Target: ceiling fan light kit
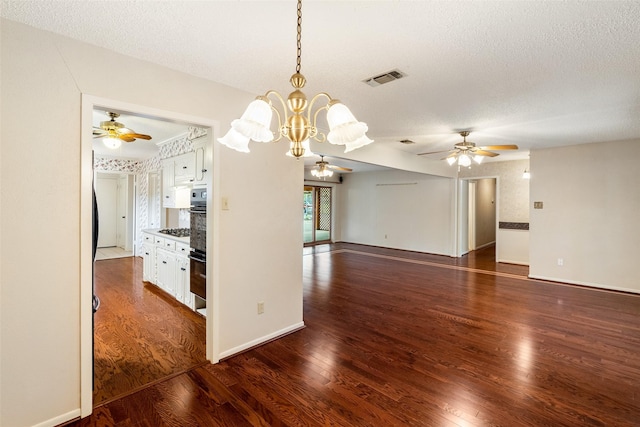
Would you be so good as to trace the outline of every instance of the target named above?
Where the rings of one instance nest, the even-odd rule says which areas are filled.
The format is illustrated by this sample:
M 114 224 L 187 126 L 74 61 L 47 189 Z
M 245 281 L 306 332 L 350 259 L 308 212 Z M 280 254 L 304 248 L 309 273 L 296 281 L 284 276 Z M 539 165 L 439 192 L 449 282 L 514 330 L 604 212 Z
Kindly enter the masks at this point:
M 316 94 L 308 103 L 306 95 L 300 90 L 306 85 L 306 79 L 301 73 L 301 40 L 302 0 L 297 0 L 297 57 L 296 72 L 290 77 L 290 82 L 294 89 L 286 99 L 276 91 L 270 90 L 250 103 L 240 119 L 232 121 L 231 128 L 226 135 L 217 140 L 222 144 L 237 151 L 249 152 L 248 144 L 250 140 L 258 142 L 276 142 L 283 138 L 290 140 L 289 154 L 297 158 L 302 157 L 311 150 L 307 147 L 311 138 L 319 142 L 327 141 L 332 144 L 345 145 L 345 153 L 374 142 L 365 135 L 369 127 L 363 122 L 359 122 L 345 105 L 323 92 Z M 318 131 L 317 124 L 318 114 L 326 109 L 329 131 L 327 135 Z M 278 121 L 277 131 L 273 132 L 270 128 L 274 111 Z M 273 106 L 270 97 L 274 98 L 280 102 L 281 111 Z M 326 99 L 326 104 L 314 108 L 316 102 L 322 98 Z
M 321 160 L 316 162 L 315 166 L 311 169 L 310 173 L 315 177 L 323 179 L 333 176 L 335 170 L 346 172 L 352 172 L 351 168 L 342 167 L 334 165 L 330 165 L 329 162 L 325 161 L 323 155 L 320 154 Z
M 477 147 L 475 143 L 466 141 L 466 137 L 470 134 L 470 131 L 462 131 L 458 133 L 463 137 L 463 141 L 454 145 L 452 150 L 437 151 L 433 152 L 420 153 L 417 155 L 426 155 L 446 152 L 450 152 L 450 154 L 443 158 L 450 165 L 457 163 L 459 167 L 470 167 L 473 161 L 480 165 L 485 157 L 495 157 L 500 154 L 488 150 L 518 150 L 518 145 L 497 145 Z

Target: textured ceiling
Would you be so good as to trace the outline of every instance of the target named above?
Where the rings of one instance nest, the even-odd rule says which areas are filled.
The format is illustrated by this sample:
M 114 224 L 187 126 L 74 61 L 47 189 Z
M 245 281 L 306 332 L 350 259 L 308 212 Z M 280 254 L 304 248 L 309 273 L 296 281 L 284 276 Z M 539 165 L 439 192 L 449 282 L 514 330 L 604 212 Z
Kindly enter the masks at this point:
M 470 140 L 479 144 L 519 144 L 518 153 L 505 152 L 496 159 L 526 158 L 529 149 L 615 140 L 636 139 L 640 134 L 640 1 L 336 1 L 306 0 L 303 5 L 302 70 L 308 82 L 305 92 L 308 96 L 324 91 L 346 103 L 359 119 L 369 124 L 369 134 L 376 142 L 414 153 L 446 149 L 461 139 L 455 131 L 472 129 Z M 55 1 L 3 1 L 1 16 L 261 95 L 271 88 L 286 94 L 291 90 L 287 80 L 295 70 L 296 1 Z M 406 73 L 406 78 L 373 88 L 361 82 L 367 78 L 396 69 Z M 412 139 L 416 144 L 400 145 L 400 139 Z

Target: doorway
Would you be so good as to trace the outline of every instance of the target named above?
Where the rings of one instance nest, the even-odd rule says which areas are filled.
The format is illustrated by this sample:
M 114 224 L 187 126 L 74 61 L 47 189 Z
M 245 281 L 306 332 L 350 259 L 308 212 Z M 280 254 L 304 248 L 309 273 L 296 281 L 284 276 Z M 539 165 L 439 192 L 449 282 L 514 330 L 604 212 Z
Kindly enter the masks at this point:
M 140 117 L 144 117 L 208 129 L 210 149 L 206 154 L 206 163 L 211 165 L 212 173 L 207 175 L 205 184 L 210 188 L 209 194 L 214 194 L 219 187 L 219 181 L 212 177 L 217 173 L 215 153 L 218 147 L 210 143 L 213 139 L 213 129 L 217 127 L 217 123 L 210 119 L 166 111 L 83 94 L 82 99 L 81 195 L 81 294 L 80 317 L 81 339 L 81 383 L 80 387 L 81 413 L 83 417 L 93 412 L 93 353 L 93 264 L 92 249 L 93 243 L 92 222 L 94 175 L 93 140 L 91 131 L 93 124 L 93 110 L 124 112 L 133 112 Z M 219 334 L 215 334 L 214 323 L 217 314 L 212 306 L 207 306 L 206 331 L 204 339 L 207 361 L 218 362 L 217 341 Z M 214 249 L 211 261 L 207 266 L 208 275 L 214 279 L 207 283 L 208 292 L 214 295 L 216 274 L 213 267 L 218 262 L 215 240 L 212 232 L 207 237 L 207 246 Z M 153 167 L 148 170 L 142 170 L 136 173 L 138 182 L 146 183 L 148 177 L 152 182 L 159 183 L 159 175 L 150 172 L 159 168 Z M 105 165 L 122 167 L 127 170 L 134 163 L 129 160 L 108 160 Z M 138 207 L 143 214 L 153 205 L 153 212 L 157 206 L 153 202 L 144 200 Z M 139 267 L 134 267 L 135 274 L 141 269 L 140 260 L 131 256 L 132 263 L 137 263 Z M 133 227 L 134 237 L 138 228 L 145 228 L 145 224 L 138 224 Z M 211 216 L 211 222 L 215 224 L 218 220 L 215 211 Z M 206 202 L 214 206 L 213 200 L 210 196 Z M 102 260 L 103 263 L 116 262 L 121 260 Z M 140 219 L 133 219 L 134 224 Z
M 332 214 L 332 188 L 319 186 L 304 186 L 303 199 L 303 225 L 304 245 L 306 246 L 331 242 Z
M 136 198 L 135 189 L 135 175 L 120 173 L 97 172 L 95 179 L 95 186 L 98 209 L 100 214 L 99 229 L 96 256 L 96 260 L 100 260 L 133 256 L 135 244 L 135 202 Z
M 466 179 L 460 181 L 459 196 L 459 231 L 458 238 L 459 252 L 458 256 L 462 256 L 472 251 L 495 245 L 497 230 L 497 177 Z

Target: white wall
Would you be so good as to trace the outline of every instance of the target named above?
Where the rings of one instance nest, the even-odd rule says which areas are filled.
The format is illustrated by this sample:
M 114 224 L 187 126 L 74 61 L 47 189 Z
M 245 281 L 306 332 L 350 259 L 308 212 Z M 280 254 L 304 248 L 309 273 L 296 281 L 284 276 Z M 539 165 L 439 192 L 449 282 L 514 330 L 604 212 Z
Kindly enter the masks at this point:
M 347 242 L 448 255 L 454 253 L 454 206 L 455 180 L 447 178 L 411 172 L 390 170 L 378 172 L 364 172 L 344 175 L 344 181 L 340 188 L 338 209 L 340 218 L 339 233 L 335 240 Z
M 2 80 L 0 181 L 2 185 L 0 227 L 2 257 L 0 261 L 1 380 L 0 424 L 5 427 L 57 424 L 80 414 L 80 290 L 91 283 L 81 283 L 81 247 L 80 224 L 86 224 L 87 196 L 92 194 L 81 178 L 81 165 L 86 159 L 81 157 L 81 93 L 172 112 L 206 118 L 221 125 L 213 130 L 219 135 L 256 95 L 250 94 L 11 22 L 2 20 Z M 215 288 L 218 296 L 215 328 L 221 332 L 215 337 L 218 354 L 228 353 L 302 323 L 300 194 L 303 177 L 303 164 L 282 155 L 286 148 L 265 144 L 254 144 L 250 155 L 237 153 L 222 147 L 215 147 L 218 181 L 215 207 L 219 207 L 218 196 L 229 197 L 230 211 L 214 213 L 217 254 Z M 265 313 L 258 317 L 255 302 L 265 300 Z M 39 251 L 34 269 L 34 249 Z
M 638 171 L 636 153 L 640 144 L 640 140 L 601 143 L 531 151 L 531 205 L 536 201 L 543 201 L 543 209 L 531 209 L 530 248 L 530 276 L 586 285 L 640 292 L 640 274 L 637 267 L 638 250 L 640 239 L 640 175 Z M 558 265 L 558 258 L 563 258 L 563 266 Z

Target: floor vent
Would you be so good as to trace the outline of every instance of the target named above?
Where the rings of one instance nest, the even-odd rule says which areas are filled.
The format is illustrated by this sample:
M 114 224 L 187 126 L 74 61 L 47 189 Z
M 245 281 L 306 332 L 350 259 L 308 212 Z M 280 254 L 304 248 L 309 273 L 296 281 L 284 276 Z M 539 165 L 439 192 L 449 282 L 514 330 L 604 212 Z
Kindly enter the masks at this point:
M 373 77 L 363 80 L 367 85 L 374 87 L 394 81 L 402 78 L 407 75 L 396 69 L 386 73 Z

